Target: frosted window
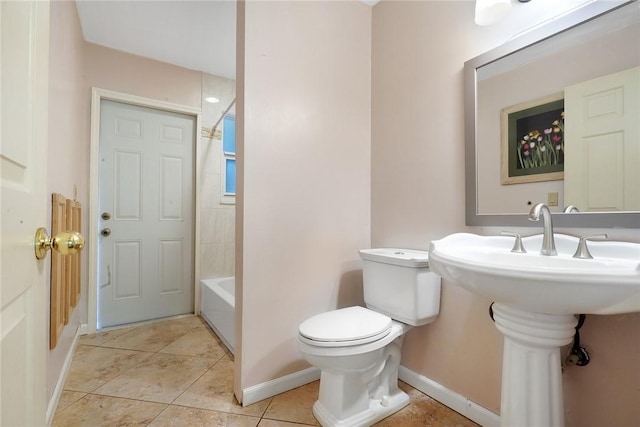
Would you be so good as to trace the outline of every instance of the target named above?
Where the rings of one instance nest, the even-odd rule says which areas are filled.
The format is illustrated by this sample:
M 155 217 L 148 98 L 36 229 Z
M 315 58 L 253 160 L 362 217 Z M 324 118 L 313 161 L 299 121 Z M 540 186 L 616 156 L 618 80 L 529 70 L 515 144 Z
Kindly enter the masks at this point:
M 234 116 L 230 116 L 226 115 L 223 120 L 223 150 L 225 153 L 229 153 L 236 154 L 236 139 L 235 118 Z
M 236 163 L 235 159 L 226 158 L 225 161 L 226 176 L 225 177 L 225 195 L 235 195 L 236 191 Z
M 222 139 L 223 161 L 223 179 L 222 188 L 223 192 L 222 203 L 227 203 L 231 204 L 235 203 L 236 185 L 236 129 L 235 116 L 231 115 L 227 115 L 223 118 Z

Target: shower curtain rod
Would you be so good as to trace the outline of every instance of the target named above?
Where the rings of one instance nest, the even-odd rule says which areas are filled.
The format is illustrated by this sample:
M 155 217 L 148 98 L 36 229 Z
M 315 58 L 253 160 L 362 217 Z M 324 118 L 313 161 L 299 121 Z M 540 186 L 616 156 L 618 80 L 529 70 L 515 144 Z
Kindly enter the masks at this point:
M 212 138 L 215 133 L 215 131 L 217 127 L 223 119 L 225 115 L 226 115 L 236 102 L 236 98 L 235 97 L 232 101 L 222 114 L 218 120 L 214 125 L 211 130 L 211 136 Z

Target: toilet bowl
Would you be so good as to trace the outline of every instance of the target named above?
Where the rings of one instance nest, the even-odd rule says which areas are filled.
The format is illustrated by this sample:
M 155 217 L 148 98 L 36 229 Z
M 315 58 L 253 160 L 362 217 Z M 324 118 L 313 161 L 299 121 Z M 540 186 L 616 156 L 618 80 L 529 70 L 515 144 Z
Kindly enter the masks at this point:
M 313 407 L 314 415 L 323 427 L 338 427 L 369 426 L 401 409 L 409 403 L 409 396 L 398 388 L 398 369 L 401 357 L 401 348 L 404 334 L 414 326 L 419 326 L 432 322 L 439 312 L 440 288 L 440 277 L 428 271 L 428 252 L 386 248 L 359 251 L 363 262 L 363 284 L 366 308 L 358 306 L 349 307 L 319 314 L 306 320 L 300 325 L 297 340 L 299 350 L 305 360 L 321 371 L 319 396 Z

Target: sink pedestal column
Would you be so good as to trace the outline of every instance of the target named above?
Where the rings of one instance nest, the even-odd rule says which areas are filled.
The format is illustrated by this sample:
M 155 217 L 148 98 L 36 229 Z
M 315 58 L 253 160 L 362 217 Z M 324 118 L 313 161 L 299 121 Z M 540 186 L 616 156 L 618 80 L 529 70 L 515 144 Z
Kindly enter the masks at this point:
M 493 307 L 494 318 L 496 326 L 504 335 L 504 342 L 501 397 L 501 427 L 530 426 L 562 427 L 564 423 L 560 348 L 572 342 L 577 321 L 574 315 L 555 315 L 532 313 L 508 307 L 503 304 L 495 303 Z

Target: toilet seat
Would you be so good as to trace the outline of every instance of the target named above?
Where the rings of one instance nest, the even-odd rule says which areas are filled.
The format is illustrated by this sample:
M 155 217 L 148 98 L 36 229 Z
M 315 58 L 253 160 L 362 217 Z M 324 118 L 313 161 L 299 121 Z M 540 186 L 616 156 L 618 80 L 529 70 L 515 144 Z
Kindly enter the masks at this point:
M 391 318 L 383 314 L 358 306 L 353 306 L 316 315 L 303 322 L 299 327 L 299 339 L 309 345 L 321 347 L 346 347 L 364 344 L 380 340 L 390 333 L 393 322 Z

